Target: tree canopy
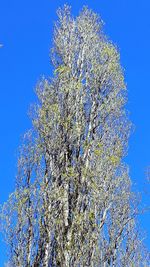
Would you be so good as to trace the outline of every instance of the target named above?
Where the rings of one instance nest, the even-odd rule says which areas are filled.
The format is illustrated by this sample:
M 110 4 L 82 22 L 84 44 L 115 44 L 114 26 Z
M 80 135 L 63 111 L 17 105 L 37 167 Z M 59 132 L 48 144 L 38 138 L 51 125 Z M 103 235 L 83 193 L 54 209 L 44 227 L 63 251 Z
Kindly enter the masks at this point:
M 148 266 L 148 258 L 138 230 L 136 219 L 138 212 L 138 198 L 132 191 L 128 167 L 123 161 L 123 157 L 126 156 L 131 124 L 127 117 L 125 108 L 126 98 L 126 88 L 118 50 L 106 36 L 103 31 L 103 22 L 97 14 L 85 7 L 75 19 L 72 15 L 70 7 L 66 5 L 57 11 L 58 19 L 55 25 L 53 43 L 51 51 L 51 59 L 54 69 L 54 76 L 50 78 L 43 78 L 38 84 L 36 90 L 39 101 L 34 107 L 32 113 L 33 128 L 25 134 L 23 143 L 19 151 L 18 168 L 16 183 L 16 189 L 10 196 L 8 201 L 2 208 L 2 219 L 6 238 L 9 248 L 9 260 L 7 266 L 16 267 L 66 267 L 89 266 L 94 267 L 98 266 L 105 267 L 110 266 L 135 267 Z

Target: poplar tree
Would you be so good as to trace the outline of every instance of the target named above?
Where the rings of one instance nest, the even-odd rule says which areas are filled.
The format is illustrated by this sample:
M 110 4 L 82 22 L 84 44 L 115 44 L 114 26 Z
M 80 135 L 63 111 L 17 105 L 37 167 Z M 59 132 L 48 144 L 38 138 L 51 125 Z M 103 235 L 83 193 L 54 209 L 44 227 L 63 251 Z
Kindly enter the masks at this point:
M 66 5 L 61 9 L 57 9 L 58 19 L 55 25 L 53 43 L 51 51 L 51 59 L 54 69 L 54 74 L 52 78 L 43 78 L 38 84 L 36 90 L 39 101 L 33 108 L 32 115 L 33 128 L 25 134 L 23 144 L 19 150 L 18 171 L 16 182 L 16 188 L 2 208 L 3 222 L 6 239 L 9 249 L 9 260 L 6 266 L 17 267 L 94 267 L 98 266 L 102 267 L 113 266 L 136 267 L 147 266 L 147 256 L 138 229 L 136 219 L 138 212 L 138 197 L 132 192 L 128 166 L 122 161 L 127 152 L 128 140 L 131 125 L 126 114 L 125 106 L 126 100 L 126 88 L 118 50 L 106 36 L 103 32 L 103 23 L 97 14 L 85 7 L 75 19 L 71 14 L 70 7 Z

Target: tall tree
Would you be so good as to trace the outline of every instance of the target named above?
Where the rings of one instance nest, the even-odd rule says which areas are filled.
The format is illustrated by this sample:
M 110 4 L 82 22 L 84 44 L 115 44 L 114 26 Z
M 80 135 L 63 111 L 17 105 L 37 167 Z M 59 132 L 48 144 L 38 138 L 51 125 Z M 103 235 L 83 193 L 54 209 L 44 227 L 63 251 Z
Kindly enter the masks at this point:
M 112 266 L 146 266 L 146 258 L 143 246 L 137 228 L 135 218 L 138 212 L 138 201 L 131 190 L 131 183 L 128 172 L 128 167 L 121 161 L 126 153 L 130 127 L 124 106 L 126 101 L 126 91 L 123 74 L 117 49 L 107 38 L 103 32 L 103 23 L 97 15 L 85 7 L 77 18 L 72 18 L 69 7 L 65 5 L 62 9 L 58 10 L 58 21 L 55 26 L 54 37 L 54 45 L 51 51 L 51 60 L 55 70 L 53 78 L 40 81 L 37 87 L 39 102 L 34 108 L 32 117 L 33 129 L 26 134 L 24 143 L 20 150 L 18 165 L 18 173 L 15 192 L 11 194 L 9 200 L 3 207 L 3 217 L 5 228 L 6 238 L 10 248 L 10 266 L 21 267 L 48 267 L 99 266 L 103 267 Z

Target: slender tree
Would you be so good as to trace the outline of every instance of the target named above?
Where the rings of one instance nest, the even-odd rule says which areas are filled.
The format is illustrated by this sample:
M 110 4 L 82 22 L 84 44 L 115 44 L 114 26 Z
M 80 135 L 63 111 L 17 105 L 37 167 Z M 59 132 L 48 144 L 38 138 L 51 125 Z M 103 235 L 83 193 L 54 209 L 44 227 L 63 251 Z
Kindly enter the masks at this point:
M 54 78 L 41 80 L 37 87 L 38 103 L 34 108 L 32 113 L 33 129 L 25 135 L 24 143 L 21 148 L 18 163 L 18 173 L 16 181 L 16 190 L 10 196 L 8 201 L 3 207 L 2 212 L 6 237 L 10 250 L 10 261 L 7 266 L 16 267 L 73 267 L 82 266 L 101 267 L 114 266 L 135 267 L 148 266 L 145 252 L 136 223 L 136 216 L 138 212 L 138 200 L 131 190 L 131 183 L 127 167 L 121 159 L 126 155 L 130 126 L 124 106 L 126 102 L 126 91 L 118 50 L 107 38 L 103 32 L 103 23 L 97 15 L 85 7 L 77 18 L 72 18 L 69 7 L 65 5 L 62 9 L 58 10 L 58 21 L 55 26 L 54 35 L 54 45 L 51 51 L 51 59 L 54 69 Z

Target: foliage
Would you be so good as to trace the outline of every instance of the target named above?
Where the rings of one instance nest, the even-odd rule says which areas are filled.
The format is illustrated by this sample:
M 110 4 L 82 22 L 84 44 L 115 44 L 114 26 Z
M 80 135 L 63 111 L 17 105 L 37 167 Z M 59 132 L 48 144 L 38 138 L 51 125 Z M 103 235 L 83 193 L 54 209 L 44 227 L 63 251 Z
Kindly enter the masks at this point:
M 20 154 L 18 162 L 18 174 L 16 182 L 16 189 L 2 209 L 3 223 L 7 241 L 10 248 L 10 259 L 11 267 L 38 267 L 59 266 L 63 267 L 84 266 L 102 267 L 113 266 L 135 267 L 146 266 L 147 257 L 136 224 L 136 216 L 138 212 L 137 201 L 131 190 L 131 183 L 128 172 L 128 167 L 121 161 L 127 150 L 128 137 L 130 130 L 130 123 L 127 118 L 124 106 L 126 99 L 126 92 L 123 74 L 117 49 L 106 37 L 103 32 L 103 23 L 97 15 L 85 7 L 77 18 L 73 18 L 70 13 L 70 9 L 67 5 L 57 11 L 59 19 L 55 26 L 54 39 L 54 45 L 51 55 L 52 62 L 55 69 L 54 78 L 42 80 L 37 87 L 39 102 L 34 110 L 33 121 L 33 129 L 26 134 L 24 143 L 20 150 Z

